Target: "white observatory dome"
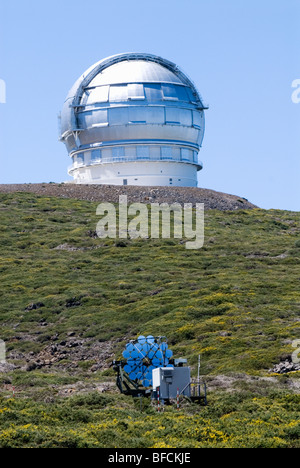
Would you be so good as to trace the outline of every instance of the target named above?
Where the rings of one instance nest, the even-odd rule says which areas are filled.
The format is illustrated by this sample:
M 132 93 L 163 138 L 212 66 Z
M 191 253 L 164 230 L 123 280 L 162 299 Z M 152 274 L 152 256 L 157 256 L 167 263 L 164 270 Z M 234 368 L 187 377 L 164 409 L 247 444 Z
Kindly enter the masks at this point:
M 73 176 L 75 183 L 153 186 L 197 186 L 197 171 L 202 170 L 202 163 L 198 161 L 198 154 L 204 135 L 205 122 L 204 113 L 205 106 L 193 83 L 175 64 L 155 55 L 139 53 L 126 53 L 107 58 L 90 67 L 76 82 L 66 98 L 61 115 L 61 139 L 65 144 L 72 161 L 69 174 Z

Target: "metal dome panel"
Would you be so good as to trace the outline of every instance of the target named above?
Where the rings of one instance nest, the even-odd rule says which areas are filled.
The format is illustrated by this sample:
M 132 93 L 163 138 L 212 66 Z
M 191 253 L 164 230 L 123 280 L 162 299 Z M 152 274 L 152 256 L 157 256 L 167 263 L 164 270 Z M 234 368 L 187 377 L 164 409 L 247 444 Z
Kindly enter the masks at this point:
M 127 60 L 112 65 L 106 68 L 102 71 L 90 82 L 89 87 L 117 84 L 126 83 L 144 83 L 148 82 L 153 83 L 157 82 L 162 83 L 166 83 L 183 84 L 179 77 L 169 70 L 158 63 L 140 60 Z

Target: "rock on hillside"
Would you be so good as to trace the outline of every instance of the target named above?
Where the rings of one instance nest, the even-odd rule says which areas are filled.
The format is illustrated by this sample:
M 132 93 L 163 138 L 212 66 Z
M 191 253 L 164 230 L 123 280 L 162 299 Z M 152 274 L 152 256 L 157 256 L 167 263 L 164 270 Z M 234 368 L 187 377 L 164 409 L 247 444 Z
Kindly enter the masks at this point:
M 205 209 L 231 210 L 230 211 L 241 209 L 252 209 L 257 207 L 244 198 L 233 195 L 202 188 L 178 187 L 161 187 L 127 186 L 99 185 L 83 185 L 68 183 L 42 183 L 38 184 L 0 184 L 0 193 L 26 192 L 33 193 L 43 196 L 51 196 L 84 200 L 96 202 L 107 202 L 118 203 L 120 195 L 128 195 L 128 203 L 139 202 L 148 203 L 161 202 L 172 203 L 205 203 Z

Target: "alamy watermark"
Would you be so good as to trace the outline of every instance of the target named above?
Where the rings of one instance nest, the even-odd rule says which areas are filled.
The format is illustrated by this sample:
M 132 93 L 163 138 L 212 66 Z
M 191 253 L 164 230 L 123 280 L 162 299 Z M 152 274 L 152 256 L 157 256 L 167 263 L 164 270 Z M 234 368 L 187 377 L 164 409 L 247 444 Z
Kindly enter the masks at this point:
M 0 79 L 0 104 L 5 104 L 6 102 L 6 84 L 4 80 L 2 79 Z
M 292 341 L 292 347 L 297 349 L 292 353 L 292 362 L 295 364 L 299 364 L 300 362 L 300 339 L 299 339 Z
M 300 79 L 295 79 L 292 83 L 292 88 L 296 88 L 295 89 L 292 94 L 291 98 L 293 103 L 298 104 L 300 103 Z
M 116 207 L 111 203 L 103 202 L 98 205 L 96 212 L 97 216 L 101 216 L 100 220 L 97 224 L 96 231 L 99 238 L 124 239 L 135 239 L 139 238 L 146 239 L 150 238 L 155 239 L 159 238 L 168 239 L 173 237 L 175 239 L 187 239 L 184 246 L 188 249 L 199 249 L 203 247 L 204 243 L 204 203 L 196 203 L 195 209 L 191 203 L 186 203 L 182 205 L 178 203 L 174 203 L 170 205 L 166 203 L 152 203 L 148 204 L 136 202 L 128 206 L 127 195 L 119 195 L 118 217 Z
M 4 341 L 2 340 L 0 340 L 0 365 L 6 363 L 6 346 Z

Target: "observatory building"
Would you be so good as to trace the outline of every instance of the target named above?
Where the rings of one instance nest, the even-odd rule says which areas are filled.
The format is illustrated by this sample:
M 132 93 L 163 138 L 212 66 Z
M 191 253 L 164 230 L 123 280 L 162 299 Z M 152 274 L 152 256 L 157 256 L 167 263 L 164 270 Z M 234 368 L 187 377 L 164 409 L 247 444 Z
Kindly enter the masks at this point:
M 102 60 L 91 67 L 79 78 L 71 89 L 65 101 L 61 114 L 61 140 L 66 146 L 72 163 L 68 171 L 76 183 L 89 184 L 136 185 L 143 186 L 197 186 L 197 171 L 202 170 L 202 163 L 197 159 L 204 135 L 205 122 L 204 113 L 205 107 L 201 97 L 191 81 L 174 63 L 154 55 L 142 53 L 123 53 Z

